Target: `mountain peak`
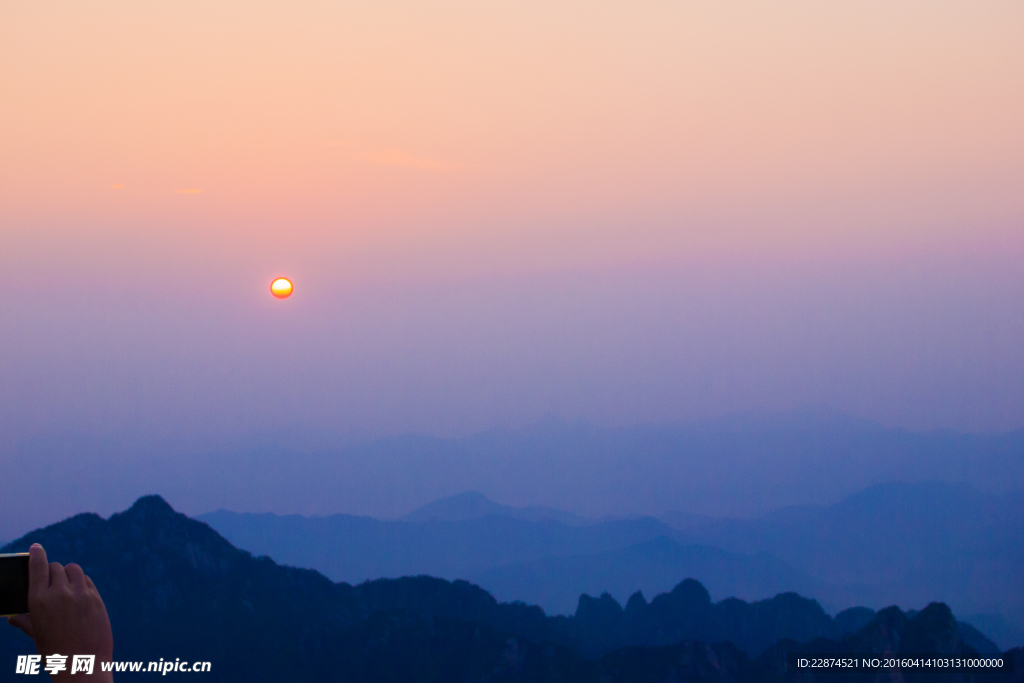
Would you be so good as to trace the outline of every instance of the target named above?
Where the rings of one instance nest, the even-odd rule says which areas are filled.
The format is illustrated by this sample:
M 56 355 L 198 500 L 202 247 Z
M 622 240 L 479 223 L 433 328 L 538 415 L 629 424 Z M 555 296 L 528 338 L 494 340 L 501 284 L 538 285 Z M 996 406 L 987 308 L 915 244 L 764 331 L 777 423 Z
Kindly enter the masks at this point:
M 175 514 L 174 509 L 159 495 L 154 494 L 140 497 L 125 513 L 144 514 Z
M 184 517 L 178 513 L 159 495 L 148 495 L 139 498 L 131 507 L 123 512 L 114 514 L 111 519 L 120 519 L 122 523 L 141 524 L 164 524 L 179 516 Z
M 437 521 L 450 522 L 465 521 L 490 516 L 496 516 L 533 521 L 550 520 L 573 526 L 585 525 L 589 521 L 568 512 L 546 507 L 518 507 L 500 504 L 491 500 L 478 491 L 467 491 L 462 493 L 439 499 L 414 510 L 404 517 L 404 521 L 419 522 Z
M 404 519 L 408 521 L 424 522 L 436 519 L 442 521 L 459 521 L 493 515 L 500 515 L 505 507 L 489 499 L 482 493 L 475 491 L 468 491 L 454 495 L 442 498 L 427 504 L 409 513 Z

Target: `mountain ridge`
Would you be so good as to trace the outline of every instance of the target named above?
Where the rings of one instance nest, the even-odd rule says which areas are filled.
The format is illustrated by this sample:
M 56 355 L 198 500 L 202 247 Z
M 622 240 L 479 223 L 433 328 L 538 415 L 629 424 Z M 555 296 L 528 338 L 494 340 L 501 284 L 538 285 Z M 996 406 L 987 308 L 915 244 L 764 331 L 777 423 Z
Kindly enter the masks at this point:
M 491 500 L 478 491 L 467 491 L 462 493 L 442 498 L 420 507 L 401 517 L 401 521 L 422 522 L 435 520 L 442 521 L 464 521 L 489 516 L 509 517 L 529 521 L 555 521 L 571 526 L 582 526 L 595 522 L 565 511 L 543 506 L 530 506 L 520 507 L 500 504 Z
M 511 506 L 477 505 L 474 512 L 485 516 L 451 522 L 432 519 L 420 523 L 340 516 L 313 518 L 222 512 L 200 515 L 237 545 L 293 565 L 317 568 L 335 580 L 358 582 L 370 578 L 421 573 L 474 580 L 505 600 L 523 600 L 540 604 L 550 613 L 571 613 L 579 593 L 611 591 L 620 601 L 639 588 L 650 594 L 671 589 L 680 575 L 707 576 L 714 595 L 755 600 L 786 590 L 814 594 L 833 611 L 851 604 L 920 606 L 939 596 L 964 614 L 1009 615 L 1012 621 L 984 618 L 1005 646 L 1024 644 L 1024 635 L 1015 623 L 1024 623 L 1024 598 L 1016 587 L 1016 567 L 1024 564 L 1024 502 L 1018 491 L 992 496 L 964 485 L 923 482 L 879 484 L 829 506 L 794 506 L 753 519 L 720 519 L 686 516 L 681 529 L 649 517 L 598 521 L 571 527 L 550 519 L 539 522 L 489 513 L 519 510 Z M 644 545 L 662 536 L 678 544 L 662 553 L 641 551 Z M 666 558 L 675 553 L 674 567 Z M 691 548 L 688 560 L 682 548 Z
M 715 660 L 730 673 L 726 681 L 770 681 L 778 667 L 765 655 L 808 645 L 784 645 L 785 637 L 829 637 L 834 647 L 847 647 L 847 638 L 816 601 L 786 593 L 756 604 L 731 599 L 713 603 L 702 584 L 690 578 L 648 602 L 638 594 L 623 608 L 608 596 L 581 596 L 573 617 L 547 617 L 540 608 L 519 603 L 499 603 L 479 586 L 427 577 L 376 580 L 356 586 L 332 582 L 315 571 L 287 567 L 237 549 L 207 525 L 174 511 L 163 499 L 151 495 L 107 519 L 87 512 L 31 533 L 2 548 L 6 551 L 23 550 L 34 541 L 44 543 L 54 561 L 78 561 L 95 581 L 107 603 L 115 633 L 115 657 L 150 661 L 168 655 L 215 662 L 213 680 L 290 680 L 303 679 L 365 681 L 564 681 L 624 683 L 637 680 L 640 671 L 666 672 L 684 661 L 701 671 Z M 862 641 L 898 612 L 901 619 L 893 628 L 929 634 L 922 642 L 940 652 L 971 653 L 947 607 L 935 606 L 908 617 L 895 608 L 874 615 L 858 632 Z M 27 641 L 19 631 L 0 632 L 0 655 L 11 658 L 25 651 Z M 754 653 L 770 640 L 783 636 L 756 658 L 727 643 L 705 643 L 692 635 L 708 639 L 728 635 Z
M 14 487 L 35 487 L 40 480 L 64 494 L 40 500 L 37 505 L 5 508 L 0 515 L 0 537 L 11 539 L 32 528 L 99 506 L 105 515 L 128 506 L 142 493 L 158 490 L 178 506 L 195 514 L 219 508 L 256 512 L 273 511 L 314 515 L 345 513 L 395 520 L 414 508 L 460 492 L 475 491 L 515 506 L 547 506 L 596 520 L 633 514 L 660 515 L 669 510 L 716 517 L 752 517 L 789 505 L 831 504 L 872 485 L 894 481 L 936 480 L 968 483 L 985 493 L 1024 488 L 1024 430 L 985 435 L 901 430 L 848 416 L 798 410 L 791 413 L 737 415 L 691 423 L 603 427 L 553 420 L 517 428 L 450 437 L 411 435 L 304 445 L 301 439 L 256 438 L 242 446 L 157 443 L 71 438 L 30 440 L 5 448 L 5 482 Z

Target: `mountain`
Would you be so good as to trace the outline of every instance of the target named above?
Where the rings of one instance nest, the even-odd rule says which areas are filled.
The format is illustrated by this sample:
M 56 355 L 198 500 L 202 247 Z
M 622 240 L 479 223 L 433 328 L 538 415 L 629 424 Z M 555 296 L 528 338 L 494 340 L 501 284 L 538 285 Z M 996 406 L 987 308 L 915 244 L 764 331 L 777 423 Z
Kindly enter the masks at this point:
M 817 582 L 814 593 L 830 605 L 865 604 L 880 607 L 887 604 L 921 605 L 938 597 L 961 613 L 1001 613 L 1018 624 L 1024 624 L 1024 592 L 1019 589 L 1019 568 L 1024 565 L 1024 492 L 986 493 L 966 485 L 937 482 L 891 483 L 871 487 L 832 505 L 788 507 L 754 519 L 694 520 L 691 516 L 665 515 L 664 520 L 675 523 L 685 542 L 710 544 L 727 551 L 747 555 L 767 553 L 800 570 Z M 1001 633 L 1013 639 L 1015 627 L 1008 625 Z M 1023 639 L 1005 645 L 1024 645 Z
M 888 653 L 897 657 L 903 653 L 948 655 L 974 650 L 965 640 L 948 606 L 941 603 L 932 603 L 919 612 L 905 613 L 894 607 L 879 611 L 864 627 L 839 639 L 818 638 L 802 643 L 781 641 L 767 648 L 756 661 L 760 672 L 783 670 L 787 655 L 794 654 L 808 656 L 834 654 L 857 655 L 862 662 L 864 653 Z M 1019 648 L 1005 654 L 1013 671 L 994 672 L 987 669 L 979 672 L 939 670 L 928 667 L 910 667 L 897 672 L 880 672 L 862 671 L 837 673 L 833 670 L 821 670 L 801 676 L 800 681 L 904 681 L 908 683 L 958 683 L 962 681 L 1024 680 L 1024 672 L 1020 668 L 1024 661 L 1024 650 Z M 774 680 L 783 680 L 779 675 Z
M 197 513 L 218 509 L 322 516 L 339 513 L 396 520 L 418 506 L 466 491 L 476 491 L 509 505 L 555 507 L 585 518 L 603 519 L 637 514 L 660 515 L 669 509 L 714 517 L 754 517 L 790 505 L 830 505 L 871 486 L 895 481 L 967 483 L 986 494 L 1024 488 L 1024 431 L 979 435 L 944 432 L 909 432 L 834 413 L 801 411 L 778 414 L 743 414 L 689 424 L 599 428 L 584 423 L 553 420 L 513 429 L 497 429 L 450 439 L 411 434 L 361 442 L 349 440 L 331 446 L 290 437 L 257 439 L 243 446 L 204 446 L 196 444 L 91 439 L 81 434 L 30 440 L 0 447 L 0 461 L 7 486 L 30 490 L 42 481 L 60 496 L 44 496 L 27 508 L 0 499 L 0 537 L 10 538 L 83 509 L 98 509 L 106 514 L 125 508 L 142 493 L 158 489 L 179 508 Z
M 358 582 L 383 577 L 425 574 L 454 579 L 465 578 L 495 567 L 556 556 L 597 553 L 624 548 L 632 544 L 675 533 L 667 524 L 653 518 L 629 520 L 610 520 L 577 527 L 552 520 L 533 521 L 516 517 L 490 515 L 453 521 L 431 518 L 425 521 L 383 520 L 345 515 L 312 517 L 241 513 L 221 510 L 198 516 L 235 545 L 257 554 L 266 554 L 283 563 L 314 568 L 336 581 Z
M 879 613 L 854 634 L 841 635 L 838 625 L 815 602 L 791 593 L 751 604 L 736 599 L 713 603 L 703 585 L 690 579 L 648 602 L 638 594 L 623 608 L 609 596 L 582 596 L 573 617 L 546 617 L 541 609 L 520 603 L 500 603 L 475 585 L 426 577 L 371 581 L 357 586 L 332 582 L 314 571 L 289 568 L 237 549 L 204 524 L 173 511 L 161 498 L 151 495 L 107 519 L 87 513 L 31 533 L 4 547 L 3 552 L 22 551 L 34 542 L 43 543 L 54 561 L 78 561 L 94 580 L 108 605 L 115 636 L 115 656 L 123 660 L 155 661 L 169 656 L 214 663 L 206 681 L 330 681 L 427 683 L 443 681 L 621 683 L 675 680 L 770 681 L 784 674 L 776 661 L 788 651 L 809 651 L 827 641 L 834 652 L 909 651 L 966 654 L 976 652 L 964 640 L 948 608 L 935 604 L 909 617 L 895 607 Z M 0 666 L 13 666 L 15 655 L 31 652 L 31 643 L 16 629 L 0 630 Z M 765 653 L 753 660 L 742 648 L 755 652 L 763 647 Z
M 312 517 L 217 512 L 199 516 L 236 545 L 287 564 L 314 568 L 335 580 L 357 583 L 372 578 L 422 574 L 474 581 L 502 599 L 537 603 L 550 613 L 572 613 L 578 594 L 608 592 L 621 601 L 638 589 L 649 595 L 669 590 L 681 576 L 699 576 L 717 598 L 732 597 L 754 600 L 789 590 L 814 595 L 831 611 L 855 603 L 878 609 L 888 605 L 920 606 L 937 597 L 962 614 L 980 614 L 984 630 L 1005 647 L 1024 645 L 1024 594 L 1019 590 L 1018 568 L 1024 565 L 1024 498 L 1019 491 L 988 494 L 971 487 L 937 482 L 879 484 L 828 506 L 794 506 L 750 519 L 718 519 L 686 513 L 668 513 L 661 518 L 612 519 L 588 524 L 563 512 L 574 524 L 558 521 L 559 515 L 546 509 L 505 507 L 475 492 L 440 500 L 394 522 L 343 515 Z
M 795 593 L 781 593 L 772 598 L 751 603 L 732 598 L 713 603 L 706 588 L 697 580 L 687 579 L 676 585 L 671 591 L 658 595 L 648 604 L 640 591 L 631 596 L 624 610 L 607 592 L 597 598 L 581 595 L 569 632 L 577 634 L 577 648 L 594 648 L 580 651 L 595 657 L 624 646 L 662 646 L 685 640 L 728 641 L 738 646 L 749 656 L 755 657 L 780 640 L 807 642 L 817 639 L 843 639 L 862 631 L 878 619 L 878 613 L 864 608 L 849 608 L 831 619 L 816 601 L 804 598 Z M 981 653 L 999 653 L 999 648 L 969 624 L 955 620 L 954 627 L 961 644 Z M 906 616 L 913 620 L 917 612 L 907 612 Z
M 703 544 L 682 544 L 671 536 L 681 536 L 664 523 L 652 518 L 610 520 L 572 527 L 552 520 L 536 521 L 493 515 L 456 521 L 441 521 L 432 516 L 423 522 L 379 520 L 342 515 L 317 518 L 237 513 L 222 510 L 199 516 L 235 545 L 287 564 L 317 569 L 333 580 L 356 583 L 375 578 L 425 574 L 451 579 L 468 579 L 486 588 L 503 600 L 535 602 L 551 613 L 571 614 L 581 593 L 608 591 L 623 600 L 638 589 L 650 595 L 672 589 L 682 575 L 706 577 L 715 595 L 757 599 L 786 590 L 817 594 L 822 584 L 767 554 L 747 555 L 722 551 Z M 478 505 L 476 509 L 489 511 L 507 506 Z
M 104 596 L 115 632 L 115 656 L 120 659 L 153 661 L 169 655 L 192 661 L 212 661 L 214 681 L 351 680 L 444 680 L 444 676 L 423 679 L 405 669 L 448 671 L 460 667 L 472 677 L 516 667 L 502 664 L 501 655 L 510 645 L 506 622 L 529 634 L 533 623 L 547 624 L 539 608 L 499 605 L 485 592 L 466 583 L 451 583 L 427 577 L 355 586 L 334 583 L 314 571 L 285 567 L 235 548 L 206 525 L 175 512 L 158 496 L 140 498 L 130 509 L 106 519 L 86 513 L 32 533 L 4 547 L 3 552 L 26 550 L 33 542 L 43 543 L 53 561 L 79 561 Z M 16 655 L 31 652 L 31 645 L 20 631 L 0 629 L 0 652 L 12 667 Z M 567 659 L 570 663 L 582 660 L 566 647 L 554 645 L 542 651 L 535 641 L 523 641 L 520 647 L 534 661 Z M 514 680 L 497 675 L 494 680 Z
M 600 594 L 605 591 L 623 601 L 638 590 L 649 595 L 670 591 L 682 576 L 699 576 L 714 595 L 754 599 L 789 591 L 817 594 L 823 585 L 768 554 L 750 556 L 731 553 L 706 545 L 685 545 L 665 535 L 620 549 L 585 555 L 549 557 L 534 561 L 505 565 L 466 576 L 472 581 L 486 588 L 500 599 L 533 602 L 554 613 L 570 613 L 580 593 Z
M 208 527 L 176 513 L 159 497 L 140 498 L 130 509 L 105 520 L 94 514 L 82 514 L 28 535 L 6 546 L 4 552 L 25 551 L 34 541 L 44 544 L 52 561 L 80 563 L 97 585 L 106 603 L 115 634 L 115 657 L 153 661 L 166 656 L 215 662 L 215 680 L 231 680 L 230 671 L 241 672 L 252 680 L 286 680 L 293 661 L 322 661 L 329 654 L 320 635 L 331 637 L 356 618 L 355 605 L 337 586 L 314 571 L 280 567 L 267 559 L 258 559 L 236 549 Z M 2 635 L 8 657 L 33 651 L 31 644 L 20 634 L 9 629 Z M 291 631 L 295 637 L 280 639 L 281 629 Z M 252 661 L 252 651 L 263 653 L 257 661 Z
M 1010 623 L 1000 614 L 970 614 L 963 617 L 964 621 L 986 634 L 1002 651 L 1015 647 L 1024 647 L 1024 630 Z
M 494 516 L 540 522 L 549 520 L 572 526 L 582 526 L 594 521 L 564 511 L 546 507 L 517 507 L 499 504 L 489 499 L 479 492 L 469 491 L 459 494 L 443 498 L 416 509 L 403 517 L 405 521 L 418 522 L 437 521 L 462 521 Z

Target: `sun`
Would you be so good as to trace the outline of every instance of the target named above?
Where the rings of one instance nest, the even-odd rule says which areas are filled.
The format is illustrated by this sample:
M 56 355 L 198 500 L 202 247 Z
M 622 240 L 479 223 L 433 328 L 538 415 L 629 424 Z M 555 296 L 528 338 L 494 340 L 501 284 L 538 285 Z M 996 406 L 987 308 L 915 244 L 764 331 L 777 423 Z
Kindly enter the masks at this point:
M 293 293 L 293 286 L 290 280 L 286 278 L 277 278 L 272 283 L 270 289 L 273 296 L 280 299 L 288 298 Z

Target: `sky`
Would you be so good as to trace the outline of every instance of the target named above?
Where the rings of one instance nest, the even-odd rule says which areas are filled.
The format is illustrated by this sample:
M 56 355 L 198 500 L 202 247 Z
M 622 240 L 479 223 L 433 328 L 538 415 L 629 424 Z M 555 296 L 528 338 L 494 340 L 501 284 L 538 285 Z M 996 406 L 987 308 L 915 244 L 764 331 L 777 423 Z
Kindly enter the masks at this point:
M 453 436 L 556 417 L 607 426 L 699 420 L 740 411 L 824 406 L 906 429 L 993 432 L 1024 427 L 1024 9 L 1021 2 L 948 0 L 827 3 L 767 0 L 479 3 L 461 0 L 290 3 L 257 1 L 147 3 L 96 1 L 0 4 L 0 445 L 62 433 L 227 445 L 261 433 L 385 436 L 410 432 Z M 291 299 L 274 300 L 268 286 L 279 275 L 295 282 Z

